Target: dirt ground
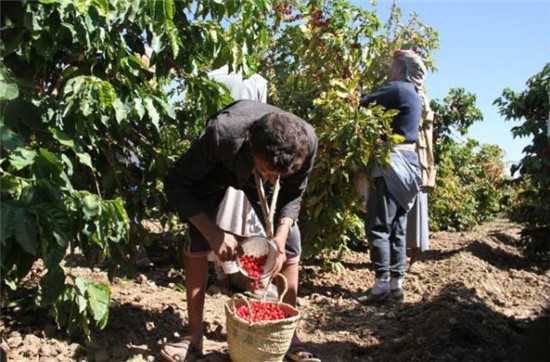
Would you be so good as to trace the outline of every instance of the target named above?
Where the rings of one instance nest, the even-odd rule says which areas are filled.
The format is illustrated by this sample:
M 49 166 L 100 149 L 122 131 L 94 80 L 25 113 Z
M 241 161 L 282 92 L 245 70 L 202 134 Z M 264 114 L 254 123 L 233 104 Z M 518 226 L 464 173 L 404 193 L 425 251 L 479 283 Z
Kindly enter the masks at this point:
M 301 336 L 309 349 L 325 361 L 550 361 L 550 265 L 527 263 L 516 246 L 520 227 L 502 219 L 480 226 L 471 232 L 455 233 L 442 232 L 432 235 L 432 250 L 424 253 L 412 266 L 405 283 L 406 297 L 402 305 L 368 306 L 359 304 L 355 299 L 366 291 L 374 281 L 368 254 L 363 251 L 350 251 L 343 257 L 344 273 L 323 272 L 315 263 L 305 264 L 302 269 L 298 306 L 303 316 L 299 328 Z M 109 323 L 105 331 L 94 331 L 94 341 L 90 343 L 70 339 L 58 330 L 48 316 L 24 313 L 13 309 L 3 311 L 0 327 L 1 343 L 8 348 L 8 361 L 158 361 L 160 344 L 175 340 L 186 334 L 187 322 L 185 296 L 181 287 L 184 276 L 179 267 L 155 261 L 134 278 L 116 278 L 112 286 L 112 304 Z M 212 284 L 208 291 L 205 313 L 206 344 L 204 361 L 228 361 L 223 304 L 229 299 Z M 65 267 L 72 273 L 107 282 L 106 274 L 98 269 L 92 270 L 74 265 Z

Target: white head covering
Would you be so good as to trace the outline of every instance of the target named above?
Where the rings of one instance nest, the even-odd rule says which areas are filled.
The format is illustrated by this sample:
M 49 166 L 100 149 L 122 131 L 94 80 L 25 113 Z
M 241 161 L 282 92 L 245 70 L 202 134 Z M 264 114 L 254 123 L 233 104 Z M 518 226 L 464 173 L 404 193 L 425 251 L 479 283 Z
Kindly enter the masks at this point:
M 426 76 L 427 70 L 421 57 L 412 50 L 400 50 L 402 49 L 394 51 L 394 58 L 398 58 L 404 61 L 405 67 L 405 78 L 403 80 L 414 84 L 417 89 L 418 90 L 423 88 L 423 84 Z

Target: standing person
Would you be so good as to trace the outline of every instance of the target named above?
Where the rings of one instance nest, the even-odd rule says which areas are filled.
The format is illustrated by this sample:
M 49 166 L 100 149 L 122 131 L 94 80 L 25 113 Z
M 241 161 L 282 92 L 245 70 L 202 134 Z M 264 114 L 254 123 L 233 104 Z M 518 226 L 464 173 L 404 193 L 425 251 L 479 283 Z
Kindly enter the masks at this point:
M 361 105 L 365 106 L 374 102 L 388 109 L 396 109 L 400 112 L 392 119 L 393 132 L 402 136 L 405 140 L 394 148 L 391 154 L 390 166 L 385 167 L 375 164 L 371 174 L 371 189 L 368 195 L 366 220 L 367 238 L 371 246 L 371 256 L 374 266 L 376 280 L 374 286 L 358 300 L 369 303 L 383 302 L 390 300 L 401 301 L 405 298 L 402 285 L 405 274 L 407 215 L 414 203 L 419 192 L 420 178 L 419 162 L 416 150 L 416 143 L 418 139 L 421 114 L 421 102 L 413 84 L 407 81 L 408 68 L 404 53 L 396 50 L 393 57 L 390 75 L 390 82 L 373 93 L 362 98 Z
M 171 205 L 178 211 L 180 218 L 190 224 L 190 244 L 185 256 L 186 288 L 190 335 L 180 342 L 163 346 L 162 355 L 168 361 L 184 360 L 188 356 L 202 355 L 203 330 L 202 325 L 208 266 L 207 255 L 211 249 L 221 261 L 233 260 L 237 255 L 238 240 L 231 234 L 222 230 L 215 222 L 218 207 L 228 187 L 243 190 L 251 204 L 260 210 L 254 174 L 271 183 L 280 177 L 280 189 L 275 218 L 275 241 L 278 248 L 276 267 L 288 279 L 288 291 L 283 301 L 295 306 L 298 287 L 298 264 L 301 252 L 300 230 L 297 223 L 302 197 L 307 185 L 308 177 L 312 169 L 317 148 L 317 139 L 313 128 L 299 117 L 275 107 L 258 102 L 243 100 L 234 103 L 223 110 L 209 122 L 203 134 L 176 163 L 169 173 L 166 182 L 167 197 Z M 289 353 L 299 351 L 313 357 L 306 351 L 300 350 L 301 346 L 299 339 L 295 337 Z
M 407 226 L 407 247 L 410 258 L 410 268 L 416 259 L 418 252 L 422 252 L 429 249 L 429 227 L 428 204 L 428 189 L 433 188 L 435 184 L 436 171 L 434 158 L 433 143 L 433 131 L 434 113 L 431 109 L 429 99 L 424 88 L 424 82 L 427 70 L 420 56 L 411 50 L 399 50 L 406 63 L 407 72 L 405 80 L 413 84 L 420 98 L 422 110 L 419 131 L 419 137 L 416 145 L 419 161 L 422 182 L 420 191 L 413 207 L 408 215 Z

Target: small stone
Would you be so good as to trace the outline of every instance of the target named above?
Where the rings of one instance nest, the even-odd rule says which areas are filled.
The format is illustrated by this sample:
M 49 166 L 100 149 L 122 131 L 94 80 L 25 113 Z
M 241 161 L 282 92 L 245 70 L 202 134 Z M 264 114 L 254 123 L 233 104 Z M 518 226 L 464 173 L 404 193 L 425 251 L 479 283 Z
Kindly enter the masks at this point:
M 17 334 L 14 333 L 9 339 L 8 337 L 7 343 L 10 348 L 16 348 L 20 346 L 22 344 L 23 340 L 20 334 L 17 333 Z
M 15 332 L 12 332 L 10 336 L 13 337 L 18 337 L 22 338 L 21 334 L 17 331 L 13 331 Z
M 311 296 L 311 300 L 316 303 L 320 302 L 321 301 L 323 297 L 319 294 L 317 293 L 313 293 Z
M 41 343 L 41 339 L 33 334 L 30 334 L 26 335 L 23 341 L 23 343 L 30 346 L 30 345 L 39 344 Z
M 140 284 L 145 284 L 147 281 L 148 280 L 146 275 L 142 274 L 139 274 L 136 278 L 136 282 Z
M 46 357 L 52 355 L 52 350 L 49 345 L 45 344 L 44 344 L 40 347 L 39 352 L 39 356 L 44 356 Z
M 145 326 L 147 331 L 150 332 L 156 328 L 154 327 L 156 327 L 154 322 L 152 321 L 148 321 L 150 322 L 146 322 L 146 326 Z
M 169 282 L 168 285 L 168 286 L 170 289 L 174 289 L 175 285 L 173 282 Z
M 148 355 L 146 358 L 147 361 L 149 362 L 153 362 L 155 361 L 155 357 L 151 355 Z
M 174 334 L 173 334 L 175 338 L 180 338 L 180 334 L 178 332 L 174 332 Z

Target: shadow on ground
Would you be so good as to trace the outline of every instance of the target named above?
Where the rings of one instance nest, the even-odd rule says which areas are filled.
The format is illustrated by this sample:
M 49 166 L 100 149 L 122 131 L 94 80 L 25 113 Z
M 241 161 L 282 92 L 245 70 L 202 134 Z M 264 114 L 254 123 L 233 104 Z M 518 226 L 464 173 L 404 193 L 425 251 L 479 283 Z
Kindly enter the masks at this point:
M 482 241 L 474 241 L 465 249 L 473 255 L 489 263 L 500 270 L 504 270 L 517 269 L 542 274 L 550 267 L 550 265 L 538 262 L 535 262 L 522 255 L 513 254 L 508 252 L 503 249 L 491 246 Z
M 343 356 L 335 341 L 312 346 L 323 360 L 332 361 L 346 361 L 357 357 L 361 360 L 384 361 L 538 361 L 547 360 L 550 342 L 548 314 L 534 321 L 519 321 L 491 310 L 474 291 L 457 282 L 444 288 L 437 297 L 419 304 L 409 304 L 373 307 L 359 307 L 352 310 L 327 306 L 326 313 L 327 318 L 317 327 L 324 333 L 354 331 L 360 336 L 374 336 L 379 343 L 365 349 L 358 346 L 344 350 L 348 353 Z

